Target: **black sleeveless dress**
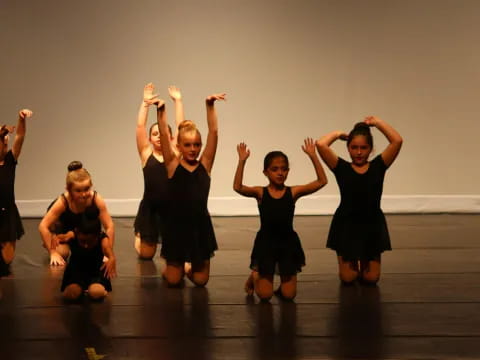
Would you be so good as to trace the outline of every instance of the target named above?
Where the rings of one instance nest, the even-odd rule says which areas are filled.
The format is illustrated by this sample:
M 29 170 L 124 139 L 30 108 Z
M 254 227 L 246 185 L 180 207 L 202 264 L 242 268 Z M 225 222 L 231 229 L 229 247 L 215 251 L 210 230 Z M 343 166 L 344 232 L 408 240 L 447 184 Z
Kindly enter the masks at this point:
M 111 291 L 112 289 L 110 280 L 105 277 L 103 271 L 100 269 L 103 264 L 103 258 L 104 256 L 101 244 L 102 239 L 106 237 L 106 234 L 102 232 L 98 238 L 97 244 L 92 248 L 85 248 L 81 246 L 76 238 L 73 239 L 69 242 L 71 254 L 67 265 L 65 269 L 60 291 L 64 291 L 67 286 L 71 284 L 77 284 L 81 286 L 83 290 L 87 290 L 92 283 L 99 283 L 103 285 L 107 291 Z
M 203 165 L 200 162 L 196 169 L 191 172 L 179 164 L 173 176 L 169 181 L 170 200 L 167 221 L 166 233 L 162 243 L 161 256 L 168 261 L 181 263 L 185 262 L 200 263 L 211 258 L 217 248 L 217 244 L 213 227 L 207 205 L 210 186 L 210 177 Z
M 4 164 L 0 166 L 0 249 L 1 247 L 1 243 L 10 242 L 14 242 L 20 239 L 24 234 L 24 230 L 18 209 L 15 203 L 14 186 L 17 161 L 15 159 L 11 150 L 9 150 L 4 159 Z M 0 251 L 0 277 L 5 276 L 10 274 L 9 266 L 5 263 Z
M 287 276 L 297 274 L 305 264 L 305 255 L 299 238 L 293 227 L 293 222 L 295 206 L 290 187 L 286 187 L 284 195 L 278 199 L 272 197 L 269 192 L 267 187 L 264 187 L 262 198 L 258 205 L 261 223 L 261 227 L 256 236 L 253 249 L 251 255 L 251 260 L 250 269 L 258 271 L 260 275 L 272 275 L 276 273 Z
M 327 242 L 327 247 L 334 250 L 347 261 L 366 260 L 372 260 L 378 257 L 383 251 L 391 250 L 390 238 L 385 218 L 380 206 L 385 173 L 387 168 L 383 161 L 382 157 L 379 155 L 370 162 L 369 169 L 363 174 L 359 174 L 352 168 L 351 163 L 339 158 L 337 165 L 333 170 L 340 190 L 341 202 L 335 213 L 331 224 Z
M 165 231 L 165 226 L 168 203 L 168 178 L 166 168 L 164 163 L 157 160 L 152 153 L 149 157 L 143 169 L 144 185 L 144 193 L 138 209 L 134 224 L 134 232 L 140 234 L 142 242 L 153 244 L 161 241 Z

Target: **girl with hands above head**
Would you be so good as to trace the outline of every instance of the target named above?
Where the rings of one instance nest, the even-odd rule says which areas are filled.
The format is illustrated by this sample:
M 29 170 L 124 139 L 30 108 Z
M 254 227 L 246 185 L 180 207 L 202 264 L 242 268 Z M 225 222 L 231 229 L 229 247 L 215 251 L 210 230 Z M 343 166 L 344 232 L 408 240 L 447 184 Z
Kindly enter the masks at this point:
M 33 115 L 32 111 L 27 109 L 21 109 L 18 114 L 17 127 L 4 125 L 0 126 L 0 277 L 8 275 L 10 272 L 9 264 L 13 261 L 15 250 L 16 241 L 20 239 L 24 233 L 23 225 L 16 205 L 14 192 L 16 165 L 21 152 L 26 132 L 26 119 Z M 9 134 L 15 131 L 15 135 L 11 149 L 9 149 Z
M 134 224 L 135 240 L 135 249 L 141 259 L 152 259 L 156 253 L 157 245 L 164 235 L 166 214 L 168 202 L 167 184 L 168 180 L 161 143 L 158 122 L 152 124 L 147 133 L 147 120 L 149 107 L 158 100 L 158 95 L 154 93 L 154 85 L 150 83 L 144 87 L 143 97 L 137 117 L 136 138 L 137 148 L 141 162 L 144 180 L 144 193 L 138 209 Z M 169 94 L 175 105 L 176 119 L 176 129 L 178 129 L 178 124 L 184 120 L 182 97 L 180 89 L 171 85 L 168 89 Z M 176 133 L 174 137 L 169 126 L 168 133 L 172 148 L 176 143 Z
M 312 139 L 306 138 L 302 149 L 310 159 L 315 169 L 316 179 L 306 185 L 289 186 L 285 184 L 289 171 L 289 164 L 288 157 L 280 151 L 272 151 L 265 156 L 263 173 L 268 179 L 268 186 L 247 186 L 243 184 L 244 168 L 250 152 L 244 142 L 237 145 L 239 159 L 233 187 L 236 192 L 244 196 L 256 198 L 260 214 L 261 226 L 256 236 L 251 256 L 250 267 L 252 271 L 246 282 L 245 287 L 247 294 L 252 295 L 254 291 L 261 300 L 268 301 L 273 295 L 273 282 L 275 272 L 280 275 L 281 285 L 275 293 L 284 299 L 292 299 L 296 296 L 297 274 L 305 264 L 305 256 L 298 236 L 293 227 L 295 204 L 300 197 L 314 193 L 327 184 L 327 179 L 320 161 L 315 152 L 315 145 Z
M 206 99 L 206 107 L 208 132 L 205 146 L 202 153 L 202 137 L 194 122 L 187 120 L 181 122 L 178 128 L 177 153 L 172 149 L 172 141 L 169 135 L 164 102 L 159 99 L 153 101 L 157 107 L 157 116 L 160 133 L 160 138 L 167 174 L 170 200 L 165 238 L 162 243 L 161 255 L 166 261 L 166 266 L 163 275 L 169 286 L 176 286 L 180 285 L 185 274 L 196 286 L 205 286 L 209 279 L 210 259 L 217 248 L 216 239 L 207 206 L 211 177 L 211 172 L 216 153 L 218 138 L 218 124 L 215 102 L 221 100 L 225 100 L 226 93 L 209 95 Z
M 115 233 L 113 221 L 108 211 L 104 199 L 93 189 L 93 185 L 91 177 L 88 171 L 84 168 L 82 163 L 78 161 L 73 161 L 68 166 L 68 172 L 66 178 L 66 191 L 59 196 L 51 205 L 40 223 L 38 228 L 44 245 L 50 256 L 50 266 L 63 265 L 70 252 L 68 244 L 60 243 L 57 234 L 63 234 L 75 229 L 86 214 L 90 218 L 98 217 L 103 227 L 112 248 L 113 248 Z
M 70 248 L 71 254 L 64 272 L 61 290 L 65 299 L 70 301 L 79 299 L 85 291 L 92 300 L 102 300 L 112 288 L 110 280 L 116 276 L 116 261 L 111 244 L 107 236 L 101 229 L 101 224 L 97 216 L 90 218 L 89 215 L 84 214 L 75 229 L 64 234 L 58 234 L 57 238 L 60 243 L 68 243 Z M 104 255 L 108 260 L 103 262 Z
M 380 275 L 381 253 L 391 249 L 390 239 L 385 218 L 380 206 L 385 172 L 396 158 L 402 145 L 402 138 L 395 129 L 384 121 L 374 116 L 367 116 L 363 122 L 357 123 L 348 135 L 342 131 L 334 131 L 322 137 L 316 142 L 317 150 L 322 158 L 335 175 L 340 190 L 341 200 L 332 220 L 326 246 L 336 251 L 338 260 L 340 280 L 345 283 L 350 283 L 359 278 L 367 283 L 374 284 L 378 282 Z M 373 138 L 369 127 L 376 127 L 387 139 L 389 143 L 382 153 L 371 160 L 369 159 L 373 148 Z M 330 146 L 337 139 L 346 140 L 351 162 L 348 162 L 337 156 Z

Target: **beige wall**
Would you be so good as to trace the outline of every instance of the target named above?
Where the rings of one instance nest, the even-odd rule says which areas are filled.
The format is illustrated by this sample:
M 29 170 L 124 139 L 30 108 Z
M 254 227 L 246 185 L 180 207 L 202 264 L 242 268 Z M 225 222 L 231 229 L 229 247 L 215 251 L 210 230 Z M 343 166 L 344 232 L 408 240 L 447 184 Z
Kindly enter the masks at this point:
M 196 120 L 205 134 L 204 97 L 212 92 L 225 91 L 230 96 L 226 104 L 219 104 L 220 140 L 213 176 L 211 197 L 234 196 L 231 186 L 237 159 L 235 145 L 240 141 L 246 141 L 253 151 L 246 170 L 245 182 L 254 185 L 265 183 L 261 170 L 263 157 L 268 150 L 281 149 L 291 157 L 290 184 L 303 183 L 313 178 L 313 169 L 300 147 L 305 136 L 317 137 L 334 129 L 348 130 L 366 114 L 375 114 L 390 122 L 405 138 L 404 148 L 386 178 L 385 195 L 461 195 L 478 194 L 479 169 L 478 164 L 480 49 L 478 45 L 480 2 L 463 0 L 377 0 L 319 0 L 169 1 L 99 0 L 77 1 L 0 0 L 0 20 L 1 122 L 15 122 L 17 108 L 28 107 L 34 110 L 17 173 L 16 194 L 18 200 L 51 199 L 63 190 L 67 162 L 81 159 L 92 174 L 96 188 L 108 199 L 135 199 L 142 196 L 143 182 L 134 136 L 136 115 L 144 83 L 153 81 L 162 96 L 167 98 L 166 86 L 173 83 L 183 90 L 187 117 Z M 330 195 L 339 193 L 330 173 L 330 184 L 318 195 Z M 377 153 L 386 145 L 382 136 L 375 132 Z M 335 148 L 341 156 L 347 156 L 343 144 L 335 144 Z M 169 101 L 169 116 L 173 120 L 172 106 Z

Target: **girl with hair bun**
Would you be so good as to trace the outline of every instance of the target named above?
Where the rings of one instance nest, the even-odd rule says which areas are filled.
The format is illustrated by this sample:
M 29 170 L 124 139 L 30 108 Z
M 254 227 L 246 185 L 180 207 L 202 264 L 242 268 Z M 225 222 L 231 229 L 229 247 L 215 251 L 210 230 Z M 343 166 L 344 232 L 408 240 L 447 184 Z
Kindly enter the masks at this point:
M 32 111 L 27 109 L 23 109 L 19 111 L 18 121 L 12 147 L 13 148 L 9 149 L 9 133 L 15 132 L 15 127 L 3 125 L 0 128 L 0 277 L 10 274 L 10 264 L 14 259 L 16 241 L 20 239 L 24 233 L 24 229 L 22 223 L 15 201 L 14 189 L 16 165 L 21 152 L 26 132 L 26 119 L 33 115 Z
M 57 198 L 51 205 L 40 223 L 38 228 L 44 245 L 50 255 L 50 265 L 63 265 L 70 252 L 69 246 L 64 243 L 60 243 L 57 234 L 63 234 L 74 230 L 82 220 L 83 216 L 87 215 L 90 218 L 97 218 L 99 219 L 110 242 L 113 249 L 114 241 L 114 225 L 103 198 L 97 192 L 92 189 L 93 186 L 90 174 L 79 161 L 73 161 L 68 166 L 68 172 L 66 178 L 66 191 Z
M 157 96 L 154 92 L 154 85 L 150 83 L 144 87 L 143 98 L 137 117 L 136 138 L 137 148 L 141 162 L 144 180 L 144 192 L 134 224 L 135 241 L 134 245 L 138 255 L 142 259 L 150 260 L 154 257 L 158 244 L 164 235 L 166 214 L 168 201 L 167 181 L 168 182 L 157 121 L 153 124 L 148 132 L 146 127 L 149 107 Z M 168 88 L 170 97 L 174 101 L 177 125 L 184 120 L 182 97 L 181 90 L 174 86 Z M 176 136 L 173 136 L 169 127 L 169 137 L 173 146 L 176 141 Z
M 184 121 L 179 126 L 177 145 L 178 155 L 172 150 L 172 142 L 168 131 L 164 100 L 155 99 L 151 102 L 157 105 L 157 116 L 160 133 L 160 138 L 165 164 L 167 171 L 170 201 L 165 238 L 162 243 L 161 255 L 166 261 L 166 267 L 163 274 L 166 281 L 170 286 L 180 285 L 185 274 L 196 286 L 205 286 L 209 279 L 210 259 L 217 248 L 216 240 L 213 227 L 207 207 L 208 196 L 210 187 L 210 176 L 217 148 L 218 136 L 217 114 L 214 105 L 215 101 L 225 100 L 225 94 L 213 94 L 206 98 L 208 133 L 205 148 L 201 154 L 202 142 L 200 133 L 192 121 Z
M 384 121 L 374 116 L 367 116 L 364 121 L 356 124 L 354 128 L 348 135 L 342 131 L 334 131 L 322 137 L 316 142 L 317 150 L 322 158 L 335 175 L 340 190 L 341 200 L 332 220 L 326 246 L 336 251 L 339 265 L 339 276 L 343 283 L 351 283 L 358 278 L 369 284 L 376 284 L 380 278 L 381 256 L 382 251 L 391 250 L 390 238 L 385 218 L 380 206 L 385 172 L 395 160 L 402 146 L 402 138 L 396 130 Z M 370 161 L 369 157 L 373 149 L 373 138 L 369 127 L 376 127 L 388 140 L 389 144 L 383 152 Z M 346 161 L 336 155 L 330 147 L 336 139 L 346 140 L 351 162 Z
M 305 256 L 298 236 L 293 227 L 295 204 L 299 198 L 315 192 L 327 184 L 327 179 L 320 161 L 315 152 L 315 145 L 312 139 L 306 138 L 302 149 L 310 159 L 315 169 L 316 179 L 307 184 L 294 186 L 285 185 L 289 171 L 288 157 L 280 151 L 272 151 L 265 156 L 263 173 L 267 178 L 269 183 L 266 187 L 257 186 L 251 187 L 243 184 L 243 178 L 244 168 L 250 152 L 244 142 L 236 146 L 239 158 L 233 186 L 234 190 L 243 196 L 256 198 L 260 214 L 261 226 L 256 236 L 251 256 L 250 267 L 252 271 L 245 285 L 245 289 L 248 295 L 253 295 L 254 291 L 261 300 L 268 301 L 274 293 L 273 288 L 274 274 L 279 273 L 281 282 L 280 286 L 276 293 L 284 299 L 292 300 L 296 296 L 297 282 L 297 274 L 305 264 Z

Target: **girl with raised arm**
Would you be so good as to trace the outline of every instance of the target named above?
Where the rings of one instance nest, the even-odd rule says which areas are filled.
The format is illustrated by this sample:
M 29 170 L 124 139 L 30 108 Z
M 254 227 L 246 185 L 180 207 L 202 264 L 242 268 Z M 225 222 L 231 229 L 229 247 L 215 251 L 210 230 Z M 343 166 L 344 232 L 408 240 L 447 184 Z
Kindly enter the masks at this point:
M 90 218 L 96 217 L 100 220 L 112 248 L 113 248 L 115 232 L 113 222 L 104 200 L 97 192 L 93 190 L 93 185 L 91 177 L 89 173 L 79 161 L 73 161 L 68 166 L 68 172 L 66 178 L 66 191 L 55 200 L 40 223 L 38 228 L 44 245 L 50 256 L 50 265 L 63 265 L 70 252 L 69 244 L 59 243 L 57 234 L 75 230 L 82 219 L 82 217 L 86 215 Z
M 261 300 L 268 301 L 273 295 L 273 282 L 275 273 L 280 274 L 281 284 L 276 293 L 285 299 L 291 300 L 296 296 L 297 274 L 305 264 L 305 256 L 298 236 L 293 227 L 293 220 L 296 201 L 303 196 L 316 192 L 327 183 L 326 175 L 315 151 L 315 145 L 312 139 L 306 138 L 302 149 L 312 161 L 316 174 L 316 180 L 304 185 L 290 186 L 285 185 L 289 171 L 289 164 L 288 157 L 280 151 L 272 151 L 265 156 L 263 173 L 267 178 L 269 183 L 266 187 L 258 186 L 247 186 L 243 184 L 243 177 L 245 165 L 250 153 L 245 143 L 237 145 L 239 160 L 235 175 L 233 189 L 243 196 L 256 198 L 260 214 L 261 226 L 256 236 L 251 256 L 250 267 L 252 271 L 245 285 L 245 289 L 248 295 L 252 295 L 254 291 Z
M 184 121 L 179 125 L 177 144 L 178 155 L 173 151 L 168 130 L 164 101 L 156 99 L 153 103 L 157 104 L 157 116 L 160 133 L 160 139 L 167 173 L 170 198 L 169 213 L 167 223 L 167 233 L 162 243 L 161 256 L 166 259 L 166 268 L 163 274 L 169 286 L 176 286 L 180 285 L 185 274 L 196 286 L 203 286 L 209 281 L 210 259 L 217 248 L 216 240 L 213 227 L 207 207 L 208 196 L 210 187 L 210 176 L 217 148 L 218 134 L 217 116 L 214 104 L 218 100 L 225 100 L 225 94 L 214 94 L 206 97 L 206 105 L 208 132 L 206 144 L 202 154 L 202 141 L 200 133 L 192 121 Z
M 168 180 L 163 155 L 159 131 L 157 122 L 151 125 L 148 133 L 146 128 L 149 107 L 157 96 L 154 92 L 154 85 L 150 83 L 144 87 L 143 101 L 140 106 L 137 119 L 136 136 L 137 149 L 140 157 L 144 180 L 144 192 L 134 224 L 135 238 L 135 248 L 140 258 L 149 260 L 154 257 L 158 244 L 164 235 L 168 197 L 167 184 Z M 184 120 L 182 97 L 180 90 L 174 86 L 170 86 L 167 91 L 174 102 L 176 113 L 176 130 L 179 123 Z M 176 136 L 172 137 L 171 129 L 169 128 L 169 137 L 173 147 L 176 143 Z
M 15 201 L 14 189 L 16 165 L 21 152 L 26 132 L 26 119 L 33 115 L 32 111 L 27 109 L 19 110 L 19 116 L 12 148 L 8 148 L 9 134 L 15 130 L 15 127 L 2 125 L 0 128 L 0 251 L 0 277 L 8 275 L 10 272 L 9 264 L 13 261 L 15 250 L 16 241 L 20 239 L 24 233 L 24 229 L 22 223 Z
M 380 277 L 381 252 L 391 249 L 390 239 L 385 218 L 380 206 L 385 172 L 397 157 L 402 144 L 402 138 L 395 129 L 384 121 L 374 116 L 367 116 L 363 122 L 357 123 L 353 129 L 348 135 L 341 131 L 334 131 L 317 140 L 316 145 L 321 157 L 334 174 L 340 190 L 341 200 L 332 220 L 326 246 L 336 251 L 338 260 L 340 279 L 345 283 L 350 283 L 359 278 L 367 283 L 376 284 Z M 369 157 L 373 148 L 373 139 L 370 129 L 373 125 L 386 136 L 389 144 L 383 152 L 370 161 Z M 351 162 L 347 162 L 334 153 L 330 146 L 337 139 L 346 140 Z

